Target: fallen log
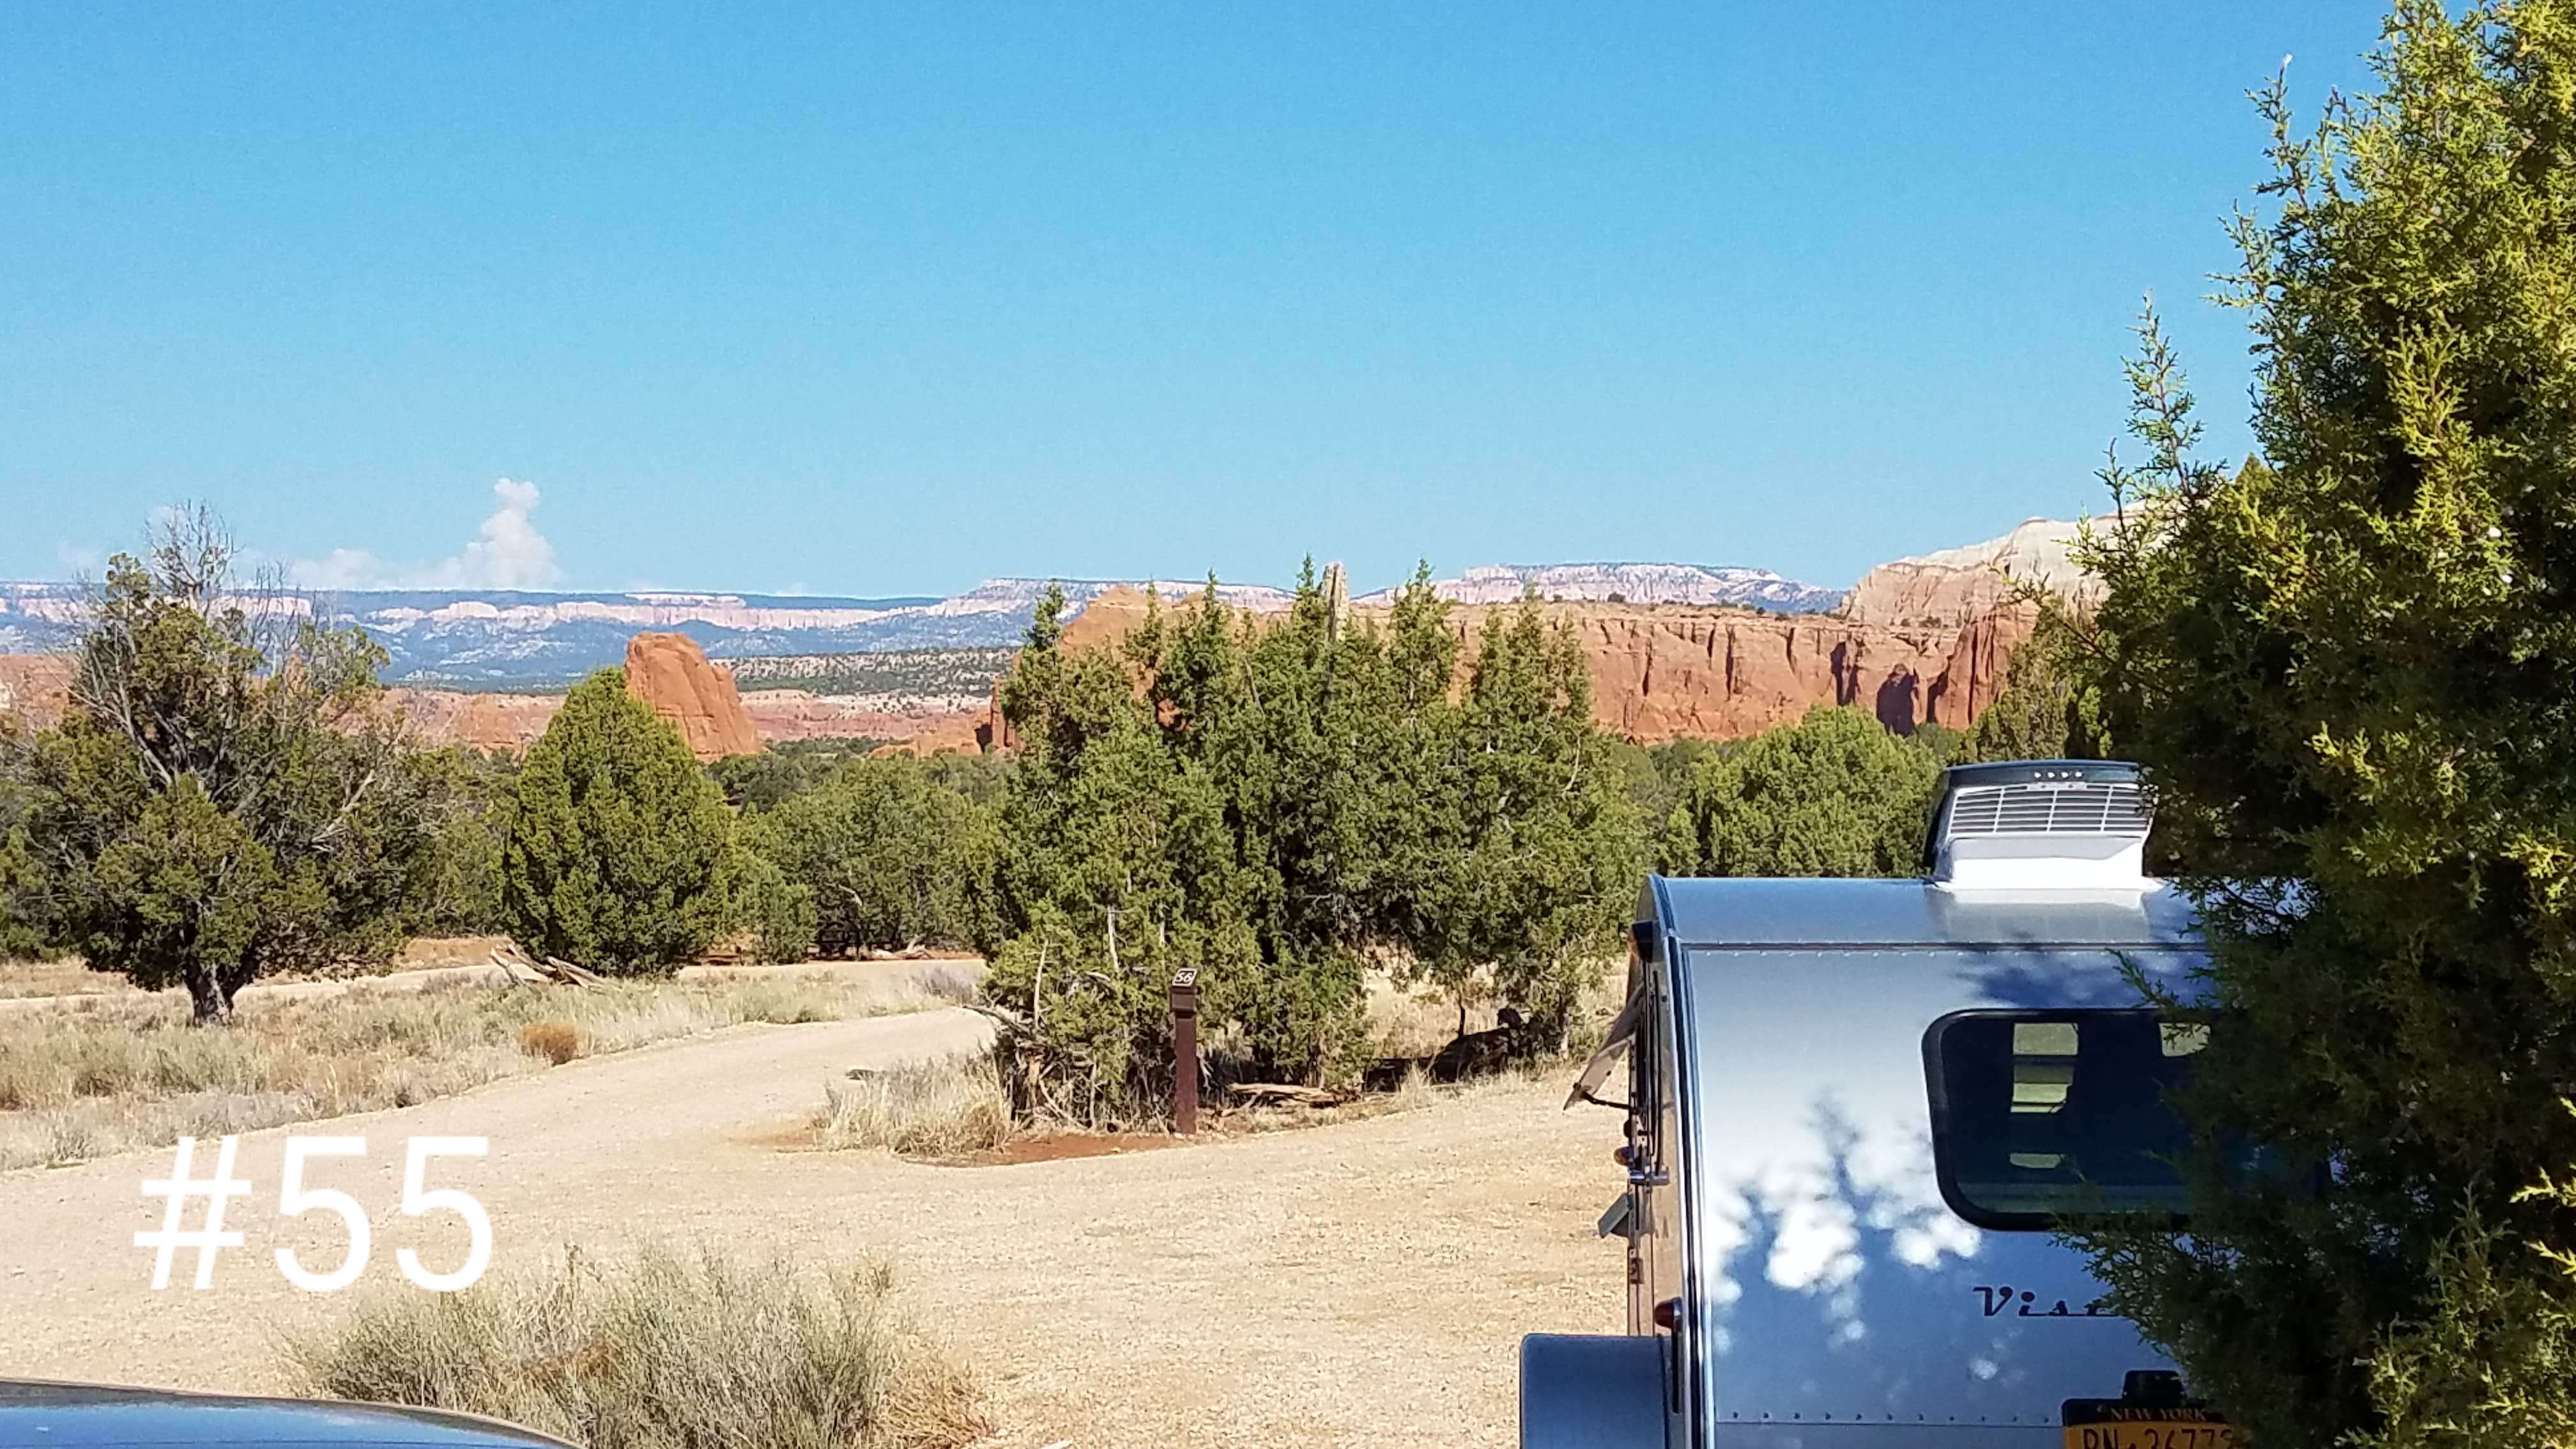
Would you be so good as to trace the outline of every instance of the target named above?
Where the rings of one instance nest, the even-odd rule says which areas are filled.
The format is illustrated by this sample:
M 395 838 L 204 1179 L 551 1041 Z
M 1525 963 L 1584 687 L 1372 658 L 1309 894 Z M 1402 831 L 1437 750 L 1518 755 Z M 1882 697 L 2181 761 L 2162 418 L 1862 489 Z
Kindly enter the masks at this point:
M 559 978 L 569 983 L 585 986 L 605 984 L 605 978 L 569 962 L 549 956 L 545 960 L 545 965 L 558 974 Z
M 1348 1099 L 1345 1095 L 1322 1089 L 1292 1084 L 1258 1083 L 1237 1083 L 1228 1086 L 1227 1092 L 1256 1103 L 1291 1104 L 1320 1108 L 1343 1105 Z
M 542 985 L 547 979 L 544 973 L 522 959 L 515 958 L 499 949 L 494 949 L 487 954 L 491 964 L 500 970 L 509 986 Z

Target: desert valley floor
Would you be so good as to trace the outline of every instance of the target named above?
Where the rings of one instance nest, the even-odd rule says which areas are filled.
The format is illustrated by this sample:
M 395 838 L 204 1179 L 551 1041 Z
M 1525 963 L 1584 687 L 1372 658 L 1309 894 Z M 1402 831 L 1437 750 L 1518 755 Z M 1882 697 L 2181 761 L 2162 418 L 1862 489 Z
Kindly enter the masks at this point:
M 221 1255 L 209 1291 L 189 1289 L 186 1263 L 158 1293 L 133 1234 L 160 1222 L 138 1185 L 171 1165 L 167 1149 L 0 1176 L 0 1358 L 17 1374 L 229 1389 L 281 1387 L 276 1336 L 324 1321 L 344 1305 L 288 1286 L 270 1260 L 281 1245 L 330 1264 L 343 1244 L 326 1213 L 289 1223 L 274 1211 L 282 1140 L 295 1130 L 365 1136 L 382 1146 L 417 1135 L 486 1135 L 490 1158 L 444 1165 L 440 1180 L 475 1192 L 496 1221 L 495 1271 L 542 1265 L 572 1243 L 600 1252 L 643 1241 L 708 1241 L 822 1257 L 888 1255 L 912 1307 L 969 1360 L 991 1390 L 999 1446 L 1493 1444 L 1513 1438 L 1516 1342 L 1524 1332 L 1614 1330 L 1622 1298 L 1619 1245 L 1594 1237 L 1594 1218 L 1617 1190 L 1615 1114 L 1560 1110 L 1561 1083 L 1512 1081 L 1471 1089 L 1410 1112 L 1156 1151 L 990 1167 L 937 1166 L 805 1148 L 802 1131 L 833 1076 L 973 1047 L 984 1029 L 974 1013 L 955 1009 L 794 1027 L 745 1027 L 567 1066 L 412 1108 L 250 1135 L 237 1170 L 260 1189 L 233 1207 L 247 1246 Z M 393 1249 L 410 1244 L 435 1264 L 462 1256 L 462 1228 L 396 1218 L 401 1155 L 380 1150 L 331 1174 L 379 1219 L 371 1288 L 393 1281 Z

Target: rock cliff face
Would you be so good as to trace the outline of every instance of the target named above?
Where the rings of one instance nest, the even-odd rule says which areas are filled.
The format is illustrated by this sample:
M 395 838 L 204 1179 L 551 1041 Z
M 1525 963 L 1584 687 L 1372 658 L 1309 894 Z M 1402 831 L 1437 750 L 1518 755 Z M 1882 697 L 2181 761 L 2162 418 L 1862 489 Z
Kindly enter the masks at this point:
M 1564 605 L 1546 609 L 1571 624 L 1584 648 L 1593 686 L 1595 718 L 1605 727 L 1645 745 L 1682 737 L 1737 738 L 1794 721 L 1818 704 L 1863 707 L 1900 734 L 1930 723 L 1964 729 L 1999 693 L 2010 654 L 2031 632 L 2026 609 L 2009 605 L 1962 627 L 1894 627 L 1825 616 L 1787 618 L 1730 609 Z M 1459 611 L 1464 659 L 1471 657 L 1479 630 L 1504 609 Z
M 625 665 L 627 690 L 676 727 L 701 762 L 761 750 L 761 740 L 742 704 L 730 674 L 710 664 L 695 642 L 681 634 L 639 633 L 628 642 Z
M 1941 624 L 1959 628 L 2017 597 L 2019 587 L 2035 583 L 2071 599 L 2089 602 L 2098 592 L 2098 582 L 2080 570 L 2068 555 L 2079 528 L 2073 523 L 2032 518 L 1999 539 L 1888 562 L 1870 570 L 1851 593 L 1843 613 L 1853 621 L 1888 625 Z
M 31 654 L 27 655 L 0 655 L 0 729 L 12 720 L 30 729 L 46 729 L 58 723 L 67 704 L 74 665 L 72 656 L 61 654 Z
M 461 744 L 488 751 L 518 752 L 538 740 L 564 700 L 561 695 L 511 695 L 425 689 L 398 688 L 388 691 L 391 702 L 428 741 L 443 744 Z
M 1908 733 L 1928 721 L 1962 729 L 1999 693 L 2010 654 L 2030 633 L 2026 607 L 2007 604 L 1960 624 L 1899 627 L 1826 615 L 1778 616 L 1738 608 L 1567 603 L 1541 605 L 1547 616 L 1568 621 L 1582 643 L 1593 685 L 1595 718 L 1605 727 L 1646 745 L 1681 737 L 1735 738 L 1793 721 L 1818 703 L 1866 708 L 1894 729 Z M 1145 615 L 1145 596 L 1136 590 L 1111 590 L 1098 597 L 1064 630 L 1063 647 L 1079 650 L 1113 645 Z M 1451 610 L 1465 668 L 1490 620 L 1508 617 L 1513 606 L 1461 605 Z M 1363 605 L 1354 612 L 1364 619 L 1383 612 Z M 992 720 L 987 733 L 1006 736 Z

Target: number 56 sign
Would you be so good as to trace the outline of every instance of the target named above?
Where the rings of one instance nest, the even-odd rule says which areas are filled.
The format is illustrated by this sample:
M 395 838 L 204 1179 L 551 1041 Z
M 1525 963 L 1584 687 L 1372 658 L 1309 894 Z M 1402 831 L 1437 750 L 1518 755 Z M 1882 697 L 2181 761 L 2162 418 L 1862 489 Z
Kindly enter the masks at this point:
M 221 1248 L 242 1246 L 243 1234 L 223 1229 L 226 1199 L 251 1193 L 252 1183 L 231 1176 L 239 1138 L 222 1137 L 211 1177 L 192 1176 L 195 1139 L 182 1138 L 171 1178 L 144 1182 L 142 1195 L 165 1200 L 162 1230 L 135 1234 L 136 1246 L 157 1249 L 153 1287 L 166 1288 L 174 1254 L 185 1247 L 198 1250 L 195 1288 L 209 1288 L 214 1257 Z M 297 1289 L 323 1294 L 346 1288 L 363 1274 L 372 1252 L 372 1227 L 364 1208 L 346 1192 L 306 1183 L 317 1158 L 364 1157 L 368 1143 L 361 1137 L 295 1135 L 286 1139 L 278 1202 L 279 1214 L 292 1218 L 317 1213 L 339 1218 L 348 1245 L 337 1263 L 323 1270 L 307 1265 L 294 1249 L 281 1247 L 273 1253 L 279 1272 Z M 401 1273 L 416 1286 L 435 1292 L 454 1292 L 473 1285 L 486 1271 L 494 1242 L 491 1221 L 481 1202 L 463 1190 L 427 1186 L 433 1158 L 486 1156 L 487 1137 L 414 1137 L 407 1139 L 400 1212 L 409 1218 L 448 1212 L 464 1221 L 469 1243 L 462 1262 L 450 1272 L 435 1271 L 409 1246 L 395 1253 Z M 204 1200 L 203 1228 L 183 1232 L 181 1224 L 191 1200 Z

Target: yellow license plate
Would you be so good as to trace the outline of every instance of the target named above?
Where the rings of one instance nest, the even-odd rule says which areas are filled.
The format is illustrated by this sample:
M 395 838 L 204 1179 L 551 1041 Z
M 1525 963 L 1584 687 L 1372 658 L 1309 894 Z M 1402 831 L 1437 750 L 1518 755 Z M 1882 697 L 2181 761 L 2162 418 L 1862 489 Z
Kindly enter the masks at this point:
M 2063 1432 L 2065 1449 L 2234 1449 L 2233 1427 L 2209 1417 L 2126 1418 L 2110 1421 L 2066 1425 Z

